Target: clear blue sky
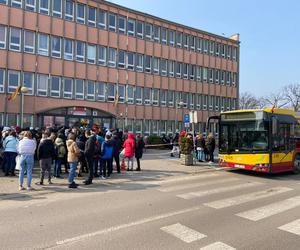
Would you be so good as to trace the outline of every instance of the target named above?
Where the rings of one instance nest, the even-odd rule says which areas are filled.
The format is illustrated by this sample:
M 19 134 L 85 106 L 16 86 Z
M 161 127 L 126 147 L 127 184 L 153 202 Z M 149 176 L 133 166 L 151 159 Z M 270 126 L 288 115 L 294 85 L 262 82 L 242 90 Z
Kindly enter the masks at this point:
M 285 85 L 293 83 L 300 83 L 300 1 L 296 0 L 253 0 L 249 1 L 239 0 L 187 0 L 183 1 L 171 0 L 111 0 L 111 2 L 176 22 L 216 34 L 229 36 L 235 33 L 240 33 L 241 47 L 240 62 L 240 92 L 248 91 L 257 96 L 261 96 L 266 95 L 271 92 L 277 92 Z

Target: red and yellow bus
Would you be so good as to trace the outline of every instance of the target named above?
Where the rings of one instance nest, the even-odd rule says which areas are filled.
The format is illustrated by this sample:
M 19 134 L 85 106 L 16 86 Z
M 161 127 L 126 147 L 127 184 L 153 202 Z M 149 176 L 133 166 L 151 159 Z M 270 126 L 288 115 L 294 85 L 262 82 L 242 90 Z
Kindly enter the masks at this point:
M 217 117 L 210 117 L 209 119 L 219 119 L 219 162 L 220 166 L 232 168 L 236 168 L 261 172 L 272 173 L 277 173 L 281 172 L 292 171 L 296 173 L 300 173 L 300 125 L 299 121 L 300 117 L 296 112 L 287 109 L 268 108 L 259 110 L 242 110 L 223 112 Z

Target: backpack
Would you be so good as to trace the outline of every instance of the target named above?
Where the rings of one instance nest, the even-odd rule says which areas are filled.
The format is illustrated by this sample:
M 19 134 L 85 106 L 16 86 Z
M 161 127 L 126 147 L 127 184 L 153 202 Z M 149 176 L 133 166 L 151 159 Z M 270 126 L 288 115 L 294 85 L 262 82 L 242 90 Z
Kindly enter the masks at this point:
M 56 147 L 56 154 L 58 158 L 64 158 L 65 154 L 66 154 L 66 150 L 64 145 L 60 145 Z
M 96 140 L 95 145 L 94 155 L 98 155 L 96 156 L 101 155 L 101 146 L 98 140 Z
M 113 156 L 113 146 L 111 145 L 109 145 L 105 142 L 103 142 L 103 146 L 102 159 L 111 159 Z

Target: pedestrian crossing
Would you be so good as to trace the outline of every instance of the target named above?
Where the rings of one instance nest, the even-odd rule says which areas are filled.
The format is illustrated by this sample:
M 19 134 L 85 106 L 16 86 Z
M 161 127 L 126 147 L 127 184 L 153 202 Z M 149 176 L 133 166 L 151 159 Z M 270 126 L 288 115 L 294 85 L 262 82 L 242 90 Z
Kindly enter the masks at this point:
M 199 183 L 194 175 L 192 181 L 188 183 L 184 182 L 179 182 L 161 186 L 157 190 L 163 193 L 172 195 L 183 200 L 197 200 L 205 207 L 217 210 L 229 208 L 236 208 L 231 215 L 241 219 L 241 223 L 248 221 L 253 223 L 265 220 L 274 216 L 283 216 L 284 213 L 289 213 L 290 210 L 300 207 L 300 197 L 297 185 L 283 186 L 281 181 L 279 186 L 274 186 L 274 182 L 268 182 L 263 179 L 245 182 L 245 178 L 237 176 L 227 175 L 212 175 L 207 176 L 203 175 L 199 175 Z M 161 230 L 187 243 L 201 240 L 205 238 L 209 238 L 208 232 L 198 232 L 179 223 L 160 228 Z M 287 233 L 296 237 L 300 237 L 300 216 L 293 221 L 288 221 L 283 225 L 277 225 L 272 229 Z M 198 248 L 202 250 L 228 250 L 237 249 L 220 241 Z M 217 199 L 207 202 L 207 197 L 219 197 L 216 195 L 222 195 L 222 199 Z M 258 201 L 262 201 L 262 206 L 253 207 Z M 252 208 L 247 210 L 247 205 Z M 238 195 L 231 195 L 238 192 Z M 238 211 L 240 207 L 243 211 Z M 268 186 L 272 183 L 272 187 Z

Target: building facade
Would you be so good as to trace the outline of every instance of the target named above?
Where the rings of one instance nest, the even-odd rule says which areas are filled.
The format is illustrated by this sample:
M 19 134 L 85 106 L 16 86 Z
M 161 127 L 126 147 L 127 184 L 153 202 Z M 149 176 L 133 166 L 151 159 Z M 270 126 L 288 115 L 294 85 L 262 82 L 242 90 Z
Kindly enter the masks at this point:
M 146 134 L 168 134 L 184 127 L 183 116 L 193 110 L 197 115 L 196 131 L 203 131 L 207 116 L 214 115 L 223 110 L 234 110 L 237 105 L 239 82 L 239 37 L 226 38 L 169 21 L 101 0 L 0 0 L 0 124 L 7 125 L 40 126 L 97 124 L 107 127 L 116 127 Z M 28 92 L 18 96 L 13 101 L 8 98 L 19 86 L 25 86 Z

